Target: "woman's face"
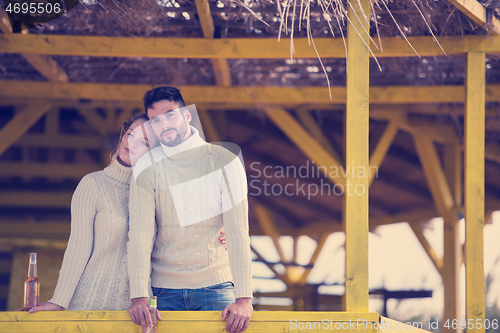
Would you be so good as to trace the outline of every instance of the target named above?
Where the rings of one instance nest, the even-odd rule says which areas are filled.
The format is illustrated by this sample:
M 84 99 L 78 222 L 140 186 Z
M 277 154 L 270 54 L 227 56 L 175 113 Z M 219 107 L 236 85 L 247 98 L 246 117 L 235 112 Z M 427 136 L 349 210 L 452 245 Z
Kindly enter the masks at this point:
M 150 149 L 150 147 L 155 146 L 155 144 L 149 141 L 155 139 L 154 135 L 151 131 L 149 124 L 145 124 L 146 120 L 140 119 L 134 122 L 123 136 L 121 141 L 119 144 L 119 158 L 125 163 L 129 165 L 134 165 L 140 157 Z

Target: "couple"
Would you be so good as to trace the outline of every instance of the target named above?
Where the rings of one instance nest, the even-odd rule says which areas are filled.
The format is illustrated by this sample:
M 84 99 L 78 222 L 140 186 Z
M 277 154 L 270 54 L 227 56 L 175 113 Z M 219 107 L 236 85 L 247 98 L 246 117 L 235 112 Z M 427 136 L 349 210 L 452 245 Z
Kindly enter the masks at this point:
M 146 330 L 151 324 L 148 302 L 151 285 L 153 295 L 158 296 L 158 309 L 171 311 L 210 310 L 222 311 L 222 320 L 228 319 L 226 332 L 243 332 L 248 326 L 252 312 L 251 297 L 251 263 L 247 219 L 248 213 L 246 179 L 243 167 L 237 156 L 225 149 L 205 142 L 190 124 L 192 117 L 178 89 L 171 87 L 159 87 L 147 92 L 144 97 L 145 114 L 133 118 L 123 124 L 122 132 L 115 158 L 107 168 L 84 177 L 75 191 L 72 201 L 71 234 L 53 299 L 29 310 L 33 312 L 44 310 L 124 310 L 128 307 L 132 320 Z M 227 251 L 217 238 L 224 227 L 227 238 Z

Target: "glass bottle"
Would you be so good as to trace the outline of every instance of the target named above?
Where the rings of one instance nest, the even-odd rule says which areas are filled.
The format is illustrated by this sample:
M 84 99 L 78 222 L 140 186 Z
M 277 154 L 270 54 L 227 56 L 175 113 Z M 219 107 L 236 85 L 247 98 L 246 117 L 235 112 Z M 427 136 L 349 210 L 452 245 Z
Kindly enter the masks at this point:
M 148 333 L 157 333 L 158 328 L 157 311 L 157 296 L 152 296 L 150 300 L 149 310 L 150 312 L 153 325 L 148 331 Z
M 30 253 L 29 265 L 28 276 L 25 282 L 24 287 L 24 308 L 29 309 L 33 307 L 38 306 L 39 300 L 39 289 L 40 285 L 39 281 L 37 277 L 37 253 Z

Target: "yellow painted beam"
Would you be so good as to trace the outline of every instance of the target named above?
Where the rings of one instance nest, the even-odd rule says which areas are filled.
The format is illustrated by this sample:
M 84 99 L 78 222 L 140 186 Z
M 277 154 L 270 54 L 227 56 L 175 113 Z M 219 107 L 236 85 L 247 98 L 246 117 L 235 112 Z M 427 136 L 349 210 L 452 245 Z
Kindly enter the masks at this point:
M 415 134 L 413 136 L 416 149 L 430 190 L 436 207 L 441 216 L 445 219 L 445 223 L 450 222 L 454 222 L 455 219 L 452 213 L 452 211 L 455 205 L 452 194 L 445 175 L 438 155 L 434 144 L 430 138 Z
M 459 225 L 457 219 L 443 224 L 443 265 L 442 274 L 444 290 L 444 307 L 442 320 L 446 323 L 446 320 L 453 321 L 453 319 L 460 318 L 461 314 L 460 285 L 460 268 L 463 261 L 462 254 L 462 247 L 459 240 Z M 460 145 L 444 145 L 444 169 L 448 183 L 454 199 L 456 206 L 462 206 L 462 150 Z M 448 328 L 443 326 L 443 332 L 447 332 L 460 333 L 460 328 L 453 329 L 453 326 Z
M 30 65 L 46 78 L 51 81 L 66 82 L 68 81 L 68 77 L 66 73 L 59 65 L 56 61 L 49 56 L 45 55 L 24 53 L 23 56 L 30 64 Z
M 278 107 L 266 107 L 265 110 L 267 115 L 277 127 L 281 129 L 288 137 L 306 156 L 312 160 L 319 166 L 325 166 L 329 171 L 332 166 L 339 170 L 338 177 L 331 177 L 329 172 L 329 178 L 333 183 L 342 185 L 345 181 L 342 172 L 342 164 L 331 156 L 310 134 L 306 132 L 302 126 L 286 111 L 282 108 Z
M 276 227 L 274 219 L 271 213 L 267 208 L 260 204 L 254 204 L 254 211 L 257 217 L 258 222 L 260 227 L 265 234 L 271 237 L 278 253 L 280 257 L 281 262 L 286 262 L 290 261 L 286 257 L 279 242 L 280 233 Z
M 221 139 L 216 127 L 212 119 L 212 118 L 206 109 L 201 108 L 197 108 L 197 109 L 201 124 L 202 124 L 203 130 L 207 138 L 207 141 L 212 142 L 221 142 Z
M 16 191 L 0 191 L 0 206 L 17 207 L 35 207 L 58 208 L 70 208 L 72 193 L 71 191 L 59 192 L 48 192 Z
M 393 141 L 399 130 L 400 123 L 397 119 L 393 119 L 387 124 L 386 128 L 383 133 L 370 157 L 370 168 L 369 187 L 377 175 L 380 167 Z
M 437 255 L 432 247 L 423 234 L 422 230 L 421 230 L 420 226 L 415 223 L 409 223 L 409 224 L 413 231 L 415 235 L 419 241 L 434 265 L 440 275 L 442 276 L 443 264 L 443 260 Z
M 130 320 L 130 316 L 127 311 L 73 311 L 43 312 L 32 314 L 24 312 L 0 312 L 0 332 L 28 332 L 51 333 L 56 330 L 70 332 L 82 331 L 89 332 L 121 332 L 125 333 L 132 332 L 136 333 L 141 330 Z M 355 326 L 358 333 L 379 333 L 374 323 L 378 324 L 379 315 L 375 313 L 314 312 L 276 311 L 255 311 L 252 316 L 250 325 L 246 332 L 251 333 L 279 332 L 303 330 L 293 326 L 299 323 L 317 323 L 315 331 L 322 331 L 320 325 L 325 318 L 334 327 L 329 331 L 341 331 L 342 325 L 348 329 L 349 323 L 354 330 L 352 322 L 360 324 Z M 162 319 L 159 323 L 158 332 L 223 332 L 227 322 L 221 321 L 221 311 L 208 311 L 190 312 L 178 311 L 172 312 L 162 311 Z
M 51 81 L 57 81 L 66 82 L 68 81 L 68 77 L 64 70 L 50 57 L 46 55 L 37 54 L 38 52 L 32 53 L 26 53 L 22 54 L 25 59 L 41 74 L 46 78 Z M 12 28 L 10 24 L 8 16 L 4 9 L 0 6 L 0 29 L 4 35 L 12 34 Z M 24 30 L 22 35 L 26 35 L 28 30 Z
M 39 163 L 35 162 L 25 163 L 4 161 L 6 162 L 0 162 L 0 177 L 24 176 L 33 177 L 68 177 L 80 179 L 87 174 L 102 169 L 102 166 L 98 164 L 66 163 Z
M 50 35 L 37 35 L 1 34 L 0 39 L 0 53 L 27 53 L 53 55 L 63 55 L 109 57 L 183 58 L 214 59 L 218 58 L 237 59 L 285 59 L 290 57 L 290 43 L 283 39 L 279 44 L 276 38 L 243 38 L 217 39 L 195 38 L 156 38 Z M 462 54 L 472 51 L 490 53 L 500 53 L 500 36 L 453 36 L 449 37 L 439 37 L 439 42 L 445 51 L 447 55 Z M 378 57 L 414 57 L 415 53 L 404 38 L 396 37 L 389 37 L 382 41 L 383 53 L 372 47 L 374 54 Z M 322 58 L 345 58 L 344 41 L 340 38 L 315 38 L 315 45 Z M 409 42 L 421 56 L 444 56 L 443 52 L 432 37 L 408 37 Z M 317 58 L 317 54 L 306 38 L 294 38 L 295 58 Z
M 259 251 L 258 251 L 251 245 L 250 244 L 251 251 L 257 256 L 257 260 L 262 261 L 275 275 L 275 277 L 282 281 L 288 286 L 290 285 L 290 282 L 287 275 L 282 275 L 278 272 L 275 270 L 274 265 L 263 258 Z
M 227 87 L 231 86 L 231 79 L 230 68 L 227 59 L 221 58 L 219 59 L 211 59 L 212 64 L 217 85 Z
M 369 42 L 369 36 L 363 31 L 369 31 L 369 22 L 363 18 L 370 16 L 370 0 L 359 0 L 347 9 L 350 22 L 347 29 L 347 70 L 346 93 L 345 135 L 346 149 L 346 168 L 349 166 L 357 171 L 364 170 L 365 176 L 358 177 L 359 173 L 347 172 L 344 195 L 345 201 L 344 219 L 346 239 L 345 244 L 346 257 L 345 282 L 345 307 L 348 312 L 367 311 L 369 303 L 368 264 L 369 204 L 368 200 L 369 182 L 369 90 L 369 51 L 367 46 Z M 348 186 L 352 186 L 351 191 Z
M 29 221 L 20 219 L 11 219 L 7 220 L 3 219 L 0 222 L 0 238 L 24 238 L 52 239 L 67 240 L 70 234 L 70 221 L 64 222 Z
M 309 261 L 308 266 L 313 266 L 315 263 L 318 257 L 326 242 L 326 241 L 330 234 L 328 233 L 322 233 L 318 241 L 317 246 L 310 260 Z M 309 275 L 312 270 L 312 267 L 307 267 L 301 277 L 299 282 L 302 286 L 307 284 L 307 279 Z
M 322 130 L 317 123 L 310 113 L 305 109 L 301 109 L 296 111 L 298 117 L 301 122 L 304 126 L 313 136 L 328 152 L 336 161 L 341 161 L 340 155 L 337 152 L 333 147 L 328 139 L 324 134 Z
M 299 104 L 328 105 L 346 103 L 346 87 L 331 87 L 332 99 L 331 101 L 327 89 L 323 87 L 305 87 L 301 88 L 287 87 L 228 87 L 206 86 L 179 86 L 187 103 L 210 104 L 227 103 L 246 106 L 267 104 L 289 106 L 295 106 Z M 9 80 L 0 80 L 0 98 L 34 98 L 75 100 L 82 99 L 105 101 L 136 102 L 140 101 L 146 91 L 155 87 L 151 85 L 114 84 L 78 83 L 65 83 Z M 431 103 L 460 103 L 465 101 L 465 86 L 389 86 L 381 87 L 370 87 L 370 104 L 408 104 Z M 500 101 L 500 85 L 486 85 L 486 101 L 491 102 Z
M 79 107 L 78 111 L 92 127 L 94 127 L 101 135 L 105 136 L 108 132 L 108 119 L 103 118 L 97 111 L 94 107 Z
M 66 148 L 75 148 L 98 149 L 102 148 L 104 143 L 103 138 L 94 136 L 84 135 L 71 135 L 61 134 L 57 136 L 53 137 L 49 136 L 45 134 L 42 135 L 38 134 L 26 134 L 17 141 L 14 145 L 18 146 L 29 147 L 43 147 Z
M 46 113 L 53 107 L 49 104 L 44 104 L 40 105 L 30 104 L 15 114 L 15 115 L 0 131 L 0 156 L 13 144 L 20 138 Z
M 466 319 L 483 323 L 485 319 L 485 282 L 483 258 L 484 199 L 484 179 L 485 121 L 485 53 L 476 52 L 467 54 L 466 79 L 467 95 L 465 109 L 465 182 L 465 199 L 466 249 Z M 471 333 L 484 333 L 485 329 L 483 325 L 482 328 L 475 327 L 467 332 Z
M 500 21 L 493 15 L 488 15 L 487 10 L 482 4 L 475 0 L 447 0 L 451 3 L 466 15 L 472 20 L 487 30 L 491 33 L 496 34 L 500 34 Z

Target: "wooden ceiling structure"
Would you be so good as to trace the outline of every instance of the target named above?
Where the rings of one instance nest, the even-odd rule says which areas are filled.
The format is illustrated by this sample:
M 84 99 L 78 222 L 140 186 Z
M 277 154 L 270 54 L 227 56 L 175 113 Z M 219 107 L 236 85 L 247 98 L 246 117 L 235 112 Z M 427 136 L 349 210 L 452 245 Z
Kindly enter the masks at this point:
M 255 28 L 251 36 L 233 37 L 228 22 L 225 27 L 227 38 L 219 38 L 221 13 L 217 9 L 220 1 L 196 0 L 194 4 L 186 1 L 181 9 L 194 14 L 190 31 L 174 19 L 175 32 L 171 36 L 125 37 L 118 33 L 93 34 L 65 32 L 62 23 L 20 34 L 13 34 L 5 12 L 1 12 L 0 59 L 0 150 L 0 245 L 6 252 L 34 247 L 64 249 L 69 230 L 69 209 L 72 192 L 83 175 L 103 168 L 121 122 L 136 109 L 142 110 L 141 99 L 145 91 L 162 83 L 178 85 L 187 103 L 196 104 L 208 141 L 232 141 L 241 147 L 249 181 L 250 231 L 252 235 L 270 235 L 286 271 L 280 272 L 256 249 L 252 249 L 257 259 L 266 264 L 290 289 L 281 295 L 295 300 L 308 298 L 300 294 L 329 234 L 352 228 L 348 254 L 367 244 L 367 229 L 361 233 L 364 213 L 371 229 L 391 223 L 407 221 L 443 279 L 445 287 L 444 318 L 459 318 L 458 275 L 465 251 L 458 241 L 458 220 L 468 212 L 464 208 L 464 153 L 467 144 L 485 164 L 485 214 L 500 209 L 500 60 L 499 24 L 495 12 L 476 0 L 442 1 L 452 8 L 444 16 L 460 15 L 469 27 L 463 36 L 439 36 L 437 44 L 432 36 L 420 35 L 408 37 L 408 42 L 396 34 L 383 34 L 381 52 L 371 43 L 373 54 L 385 69 L 381 73 L 363 45 L 350 46 L 355 52 L 346 53 L 343 38 L 314 38 L 315 50 L 303 34 L 293 38 L 295 60 L 290 60 L 290 39 L 278 41 Z M 345 185 L 350 175 L 282 176 L 275 171 L 289 167 L 314 172 L 319 167 L 346 169 L 351 161 L 366 158 L 370 161 L 351 164 L 372 166 L 365 184 L 369 191 L 369 205 L 336 195 L 310 195 L 312 190 L 331 189 L 336 185 Z M 283 235 L 298 236 L 307 235 L 316 240 L 318 245 L 307 266 L 297 265 L 297 247 L 291 259 L 286 256 L 278 240 Z M 368 282 L 366 257 L 364 263 L 345 268 L 358 282 L 345 302 L 346 309 L 363 309 L 367 306 Z M 466 110 L 475 110 L 484 105 L 486 148 L 481 156 L 481 142 L 466 141 Z M 444 217 L 444 258 L 438 256 L 423 234 L 423 222 L 438 216 Z M 332 82 L 330 94 L 317 59 L 319 53 Z M 349 108 L 369 110 L 369 117 L 349 119 Z M 80 4 L 66 16 L 86 15 L 93 9 Z M 291 189 L 292 195 L 273 193 L 273 189 Z M 365 95 L 352 95 L 349 90 L 365 89 Z M 484 87 L 484 98 L 476 97 L 478 88 Z M 354 142 L 362 146 L 347 148 L 345 142 Z M 345 224 L 360 217 L 357 226 Z M 312 309 L 303 303 L 295 309 Z M 357 134 L 368 139 L 366 147 Z M 405 67 L 398 72 L 395 68 L 403 62 Z M 357 291 L 363 301 L 354 301 Z M 367 194 L 353 199 L 368 200 Z M 481 236 L 474 247 L 482 247 Z M 170 67 L 159 73 L 162 65 Z

